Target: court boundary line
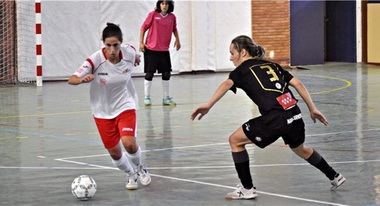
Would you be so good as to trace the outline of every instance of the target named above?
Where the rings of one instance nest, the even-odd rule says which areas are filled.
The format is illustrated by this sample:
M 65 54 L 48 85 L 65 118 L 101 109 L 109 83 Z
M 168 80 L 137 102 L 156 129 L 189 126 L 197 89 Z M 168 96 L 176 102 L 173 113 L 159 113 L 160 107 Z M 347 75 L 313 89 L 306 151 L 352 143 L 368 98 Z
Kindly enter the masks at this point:
M 145 150 L 142 151 L 143 153 L 160 151 L 173 150 L 184 149 L 195 148 L 211 146 L 222 145 L 227 145 L 230 143 L 226 142 L 218 142 L 220 143 L 201 144 L 197 145 L 183 146 L 174 147 L 164 148 L 155 149 Z M 348 131 L 330 132 L 326 133 L 314 134 L 306 135 L 306 137 L 321 136 L 329 135 L 333 135 L 340 134 L 357 132 L 357 130 L 352 130 Z M 105 154 L 88 155 L 84 156 L 79 156 L 60 158 L 61 159 L 77 159 L 93 157 L 106 156 L 110 154 L 106 153 L 103 153 Z M 360 130 L 361 132 L 374 131 L 379 131 L 380 129 L 380 128 L 371 128 L 373 129 Z
M 283 198 L 296 200 L 321 204 L 339 206 L 350 206 L 348 205 L 324 201 L 315 200 L 306 198 L 302 198 L 293 196 L 285 195 L 257 190 L 256 192 L 260 194 L 261 194 Z M 197 184 L 222 188 L 232 189 L 236 189 L 236 187 L 228 186 L 219 184 L 211 183 L 200 181 L 188 179 L 174 177 L 161 175 L 153 174 L 151 172 L 151 176 L 166 179 L 179 181 Z M 60 159 L 56 159 L 54 160 L 66 162 L 83 165 L 97 167 L 99 167 L 103 169 L 118 170 L 120 170 L 118 168 L 105 166 L 98 165 L 94 164 L 90 164 L 82 162 L 74 161 Z

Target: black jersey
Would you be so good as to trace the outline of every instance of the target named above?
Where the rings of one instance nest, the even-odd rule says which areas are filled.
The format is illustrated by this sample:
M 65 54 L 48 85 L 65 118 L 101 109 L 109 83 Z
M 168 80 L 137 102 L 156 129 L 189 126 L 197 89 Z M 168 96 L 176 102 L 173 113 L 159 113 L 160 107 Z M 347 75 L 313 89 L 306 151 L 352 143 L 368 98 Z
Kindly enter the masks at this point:
M 229 79 L 231 79 L 234 83 L 230 90 L 236 93 L 236 88 L 241 88 L 258 107 L 262 116 L 272 110 L 284 110 L 283 106 L 279 103 L 278 98 L 284 94 L 290 95 L 290 96 L 296 104 L 297 101 L 292 93 L 288 87 L 289 86 L 289 82 L 293 77 L 289 72 L 285 70 L 278 64 L 271 62 L 263 60 L 259 60 L 249 59 L 244 62 L 229 74 Z

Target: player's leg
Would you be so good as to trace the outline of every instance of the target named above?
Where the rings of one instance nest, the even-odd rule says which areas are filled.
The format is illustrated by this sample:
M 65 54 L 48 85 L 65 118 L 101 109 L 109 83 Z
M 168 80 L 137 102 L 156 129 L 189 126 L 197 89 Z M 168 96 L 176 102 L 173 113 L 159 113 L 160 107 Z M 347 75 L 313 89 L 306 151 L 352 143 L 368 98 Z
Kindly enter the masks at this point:
M 151 90 L 152 82 L 157 65 L 156 66 L 157 59 L 154 54 L 154 51 L 153 51 L 146 49 L 145 48 L 144 57 L 144 71 L 145 75 L 144 84 L 144 105 L 146 106 L 150 106 L 151 104 Z
M 119 132 L 121 136 L 121 141 L 126 151 L 126 155 L 129 161 L 132 165 L 139 176 L 140 181 L 143 185 L 147 185 L 151 182 L 151 178 L 149 173 L 142 163 L 141 153 L 141 149 L 138 144 L 136 140 L 137 133 L 136 130 L 136 110 L 127 110 L 119 115 L 117 119 L 118 119 L 118 124 Z
M 152 82 L 154 75 L 154 73 L 152 72 L 148 72 L 145 74 L 144 85 L 144 105 L 146 106 L 150 106 L 151 104 L 151 90 Z
M 243 131 L 242 126 L 235 131 L 233 133 L 229 138 L 229 142 L 232 154 L 232 156 L 238 176 L 241 182 L 241 185 L 238 185 L 237 189 L 232 192 L 227 194 L 225 198 L 228 199 L 251 199 L 257 197 L 256 189 L 253 185 L 250 171 L 249 162 L 249 157 L 245 147 L 246 144 L 252 143 L 247 137 Z
M 113 164 L 119 169 L 125 172 L 127 176 L 133 178 L 137 179 L 137 175 L 133 167 L 128 160 L 127 156 L 122 152 L 122 149 L 119 143 L 120 141 L 120 135 L 117 128 L 115 119 L 101 119 L 95 118 L 95 121 L 104 146 L 110 155 Z M 135 189 L 138 187 L 132 186 L 134 187 L 126 188 L 131 189 Z
M 332 185 L 331 189 L 334 190 L 344 183 L 346 179 L 340 174 L 335 171 L 326 161 L 317 151 L 312 148 L 308 147 L 306 147 L 302 144 L 297 147 L 293 148 L 292 147 L 292 151 L 318 169 L 326 175 L 329 179 L 330 180 Z
M 162 78 L 163 98 L 163 105 L 166 106 L 175 106 L 176 104 L 173 100 L 173 99 L 170 95 L 170 82 L 172 67 L 171 63 L 170 54 L 169 52 L 161 52 L 160 55 L 159 70 L 158 68 L 159 73 L 162 73 Z
M 334 190 L 345 182 L 346 179 L 340 174 L 335 171 L 317 151 L 313 148 L 304 146 L 305 134 L 304 123 L 302 119 L 298 119 L 300 120 L 294 121 L 291 125 L 291 133 L 283 136 L 285 143 L 288 144 L 292 151 L 325 174 L 331 182 L 332 186 L 331 190 Z

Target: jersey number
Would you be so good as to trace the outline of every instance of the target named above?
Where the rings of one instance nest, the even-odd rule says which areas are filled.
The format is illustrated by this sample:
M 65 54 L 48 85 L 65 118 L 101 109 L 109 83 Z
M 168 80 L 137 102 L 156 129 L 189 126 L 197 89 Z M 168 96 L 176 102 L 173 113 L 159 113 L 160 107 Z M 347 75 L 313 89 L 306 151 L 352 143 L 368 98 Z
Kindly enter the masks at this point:
M 261 69 L 257 70 L 253 69 L 255 68 L 251 68 L 251 70 L 256 79 L 262 88 L 263 89 L 267 91 L 271 91 L 276 92 L 283 93 L 285 87 L 285 83 L 281 80 L 280 79 L 278 75 L 271 65 L 260 65 L 259 68 Z

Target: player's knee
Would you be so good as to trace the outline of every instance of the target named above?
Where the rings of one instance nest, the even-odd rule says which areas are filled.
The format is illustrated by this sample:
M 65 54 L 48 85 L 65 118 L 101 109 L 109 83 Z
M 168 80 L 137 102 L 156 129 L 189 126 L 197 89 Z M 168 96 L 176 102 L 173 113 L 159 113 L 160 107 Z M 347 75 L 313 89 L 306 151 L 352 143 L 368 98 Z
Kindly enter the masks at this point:
M 146 73 L 145 76 L 145 80 L 152 81 L 154 74 L 152 73 Z
M 169 72 L 163 72 L 162 75 L 162 80 L 166 80 L 166 81 L 170 79 L 171 75 L 171 73 Z
M 231 147 L 236 147 L 240 144 L 239 143 L 238 139 L 236 135 L 232 134 L 233 135 L 230 135 L 229 139 L 229 143 Z

